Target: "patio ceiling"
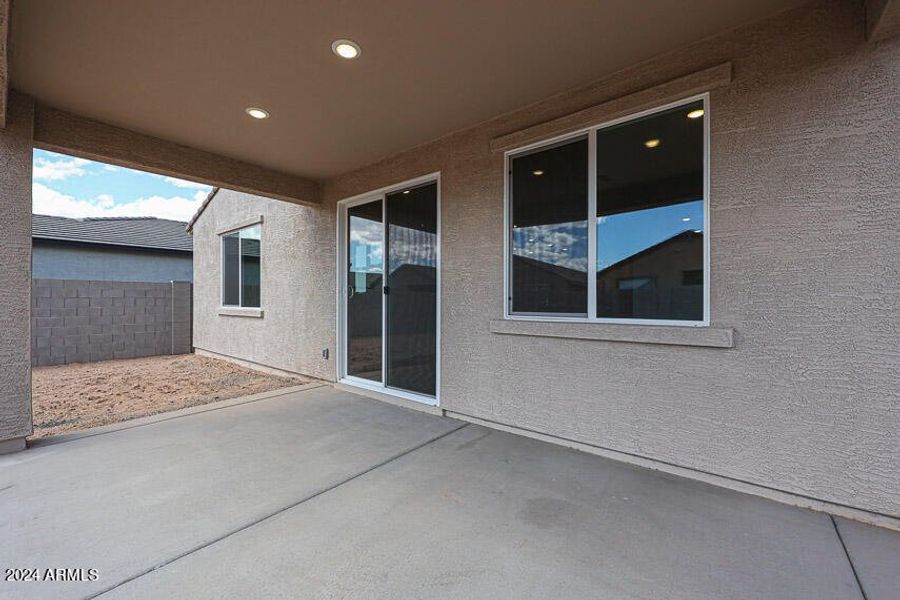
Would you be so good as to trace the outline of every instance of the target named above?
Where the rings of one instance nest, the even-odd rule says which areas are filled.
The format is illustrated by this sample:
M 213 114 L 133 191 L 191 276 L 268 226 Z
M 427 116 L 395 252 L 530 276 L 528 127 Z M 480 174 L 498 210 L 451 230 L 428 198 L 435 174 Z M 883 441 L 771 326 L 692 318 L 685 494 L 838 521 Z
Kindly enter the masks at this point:
M 575 0 L 562 3 L 543 0 L 444 1 L 394 0 L 366 3 L 273 1 L 224 3 L 213 0 L 118 0 L 31 0 L 13 2 L 11 19 L 10 86 L 36 98 L 41 104 L 133 131 L 296 176 L 321 179 L 357 168 L 413 146 L 725 30 L 801 4 L 802 0 L 656 0 L 652 2 Z M 363 48 L 359 59 L 344 62 L 330 51 L 333 39 L 350 38 Z M 247 106 L 264 106 L 272 118 L 258 122 L 244 115 Z

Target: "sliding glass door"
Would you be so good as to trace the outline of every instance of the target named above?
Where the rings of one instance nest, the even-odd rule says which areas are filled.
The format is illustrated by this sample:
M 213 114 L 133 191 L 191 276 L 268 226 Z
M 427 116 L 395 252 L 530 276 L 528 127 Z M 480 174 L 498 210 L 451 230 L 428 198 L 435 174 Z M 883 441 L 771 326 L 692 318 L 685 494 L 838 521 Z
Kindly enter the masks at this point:
M 383 329 L 383 268 L 384 242 L 382 201 L 378 200 L 349 208 L 348 213 L 348 230 L 346 326 L 346 366 L 348 375 L 379 382 L 382 381 Z
M 432 184 L 387 195 L 386 203 L 388 251 L 388 273 L 386 285 L 387 317 L 386 373 L 388 386 L 432 396 L 435 395 L 436 373 L 437 259 L 437 233 L 436 184 Z
M 379 384 L 388 391 L 397 390 L 427 397 L 435 397 L 437 384 L 438 314 L 438 214 L 437 182 L 432 182 L 398 189 L 353 205 L 346 209 L 344 249 L 346 253 L 346 290 L 343 316 L 345 333 L 345 375 Z

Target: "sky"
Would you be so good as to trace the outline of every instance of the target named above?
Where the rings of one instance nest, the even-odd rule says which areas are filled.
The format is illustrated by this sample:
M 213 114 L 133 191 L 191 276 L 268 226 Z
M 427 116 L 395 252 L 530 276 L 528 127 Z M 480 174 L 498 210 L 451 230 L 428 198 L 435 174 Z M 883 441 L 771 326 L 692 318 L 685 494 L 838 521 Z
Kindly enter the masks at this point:
M 601 270 L 687 230 L 704 231 L 704 209 L 702 200 L 693 201 L 599 217 L 597 221 L 597 269 Z M 514 254 L 580 271 L 587 271 L 588 226 L 586 221 L 519 227 L 513 230 L 513 250 Z
M 83 217 L 118 217 L 147 216 L 182 221 L 189 221 L 210 190 L 210 186 L 78 158 L 36 149 L 33 154 L 33 213 L 76 218 Z

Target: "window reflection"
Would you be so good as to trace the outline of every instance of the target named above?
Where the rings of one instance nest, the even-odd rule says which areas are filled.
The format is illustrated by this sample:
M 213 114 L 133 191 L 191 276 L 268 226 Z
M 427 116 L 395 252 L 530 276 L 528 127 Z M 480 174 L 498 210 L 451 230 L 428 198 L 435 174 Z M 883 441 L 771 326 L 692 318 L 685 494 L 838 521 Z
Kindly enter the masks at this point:
M 387 302 L 387 386 L 433 396 L 436 392 L 437 314 L 437 183 L 428 184 L 388 195 L 386 208 L 388 236 L 387 246 L 389 271 L 386 282 L 390 292 L 385 296 Z
M 223 306 L 240 306 L 240 264 L 239 260 L 240 250 L 240 244 L 238 231 L 222 236 L 222 284 L 223 288 L 222 297 L 222 302 Z
M 704 216 L 703 185 L 703 120 L 686 116 L 703 108 L 702 100 L 597 132 L 597 316 L 609 318 L 639 318 L 669 320 L 703 320 Z
M 588 190 L 587 137 L 514 158 L 511 163 L 512 173 L 512 310 L 518 313 L 567 314 L 585 315 L 587 311 L 587 237 L 588 229 L 587 200 Z
M 261 227 L 257 225 L 240 231 L 241 258 L 241 306 L 260 308 L 261 254 Z
M 347 309 L 347 374 L 380 382 L 382 375 L 382 281 L 384 248 L 381 200 L 352 207 L 348 210 L 348 227 L 347 288 L 348 292 Z

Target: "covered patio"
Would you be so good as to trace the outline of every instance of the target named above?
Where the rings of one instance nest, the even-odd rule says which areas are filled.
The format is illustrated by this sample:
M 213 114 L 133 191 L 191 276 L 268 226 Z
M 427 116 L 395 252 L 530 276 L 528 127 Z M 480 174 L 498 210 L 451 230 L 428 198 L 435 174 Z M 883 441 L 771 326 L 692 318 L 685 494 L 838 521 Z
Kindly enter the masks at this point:
M 0 598 L 171 598 L 592 598 L 891 599 L 899 587 L 900 537 L 891 532 L 623 464 L 535 440 L 387 404 L 317 383 L 282 392 L 272 392 L 48 440 L 28 452 L 0 457 L 0 512 L 4 534 L 0 565 L 96 570 L 96 581 L 2 583 Z
M 38 569 L 42 581 L 1 581 L 0 598 L 585 598 L 896 599 L 900 572 L 900 306 L 897 293 L 900 165 L 900 0 L 705 0 L 651 3 L 524 0 L 356 3 L 0 0 L 0 558 L 5 569 Z M 320 381 L 291 391 L 243 398 L 33 443 L 31 366 L 33 152 L 37 148 L 223 188 L 195 227 L 194 350 Z M 92 326 L 64 321 L 57 328 L 90 340 Z M 297 210 L 264 213 L 263 201 Z

